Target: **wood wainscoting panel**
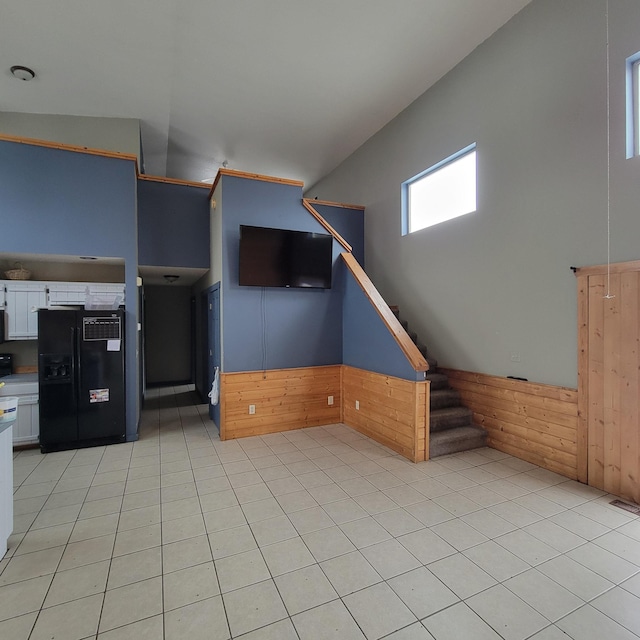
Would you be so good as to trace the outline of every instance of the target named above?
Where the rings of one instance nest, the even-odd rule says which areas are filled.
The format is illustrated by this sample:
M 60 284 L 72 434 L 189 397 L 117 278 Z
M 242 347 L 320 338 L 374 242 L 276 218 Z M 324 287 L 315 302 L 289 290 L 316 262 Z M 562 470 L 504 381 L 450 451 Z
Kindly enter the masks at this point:
M 220 374 L 221 414 L 220 437 L 224 440 L 278 432 L 308 427 L 337 423 L 341 420 L 341 365 Z M 255 414 L 249 415 L 249 405 L 255 405 Z M 328 396 L 333 396 L 333 405 L 328 405 Z
M 578 450 L 579 478 L 587 480 L 589 485 L 636 503 L 640 502 L 640 261 L 577 268 L 578 300 L 578 399 L 579 413 Z
M 489 446 L 573 479 L 578 479 L 577 454 L 578 422 L 577 389 L 546 385 L 451 369 L 441 369 L 449 378 L 449 385 L 459 392 L 464 403 L 474 412 L 474 422 L 487 430 Z
M 343 422 L 347 425 L 415 462 L 428 459 L 429 382 L 415 382 L 359 369 L 343 365 L 342 378 L 343 400 Z M 358 401 L 359 408 L 355 409 Z

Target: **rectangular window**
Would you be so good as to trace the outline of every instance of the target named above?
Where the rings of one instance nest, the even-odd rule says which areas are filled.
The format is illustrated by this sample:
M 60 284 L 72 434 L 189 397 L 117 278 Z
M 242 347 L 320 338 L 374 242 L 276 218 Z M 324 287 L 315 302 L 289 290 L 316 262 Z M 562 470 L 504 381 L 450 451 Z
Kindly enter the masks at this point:
M 475 212 L 477 207 L 476 152 L 475 143 L 440 162 L 402 184 L 403 218 L 403 234 L 411 233 L 469 213 Z
M 640 52 L 627 59 L 627 159 L 636 156 L 640 156 Z
M 640 60 L 636 60 L 632 66 L 633 101 L 633 119 L 635 135 L 635 156 L 640 155 Z

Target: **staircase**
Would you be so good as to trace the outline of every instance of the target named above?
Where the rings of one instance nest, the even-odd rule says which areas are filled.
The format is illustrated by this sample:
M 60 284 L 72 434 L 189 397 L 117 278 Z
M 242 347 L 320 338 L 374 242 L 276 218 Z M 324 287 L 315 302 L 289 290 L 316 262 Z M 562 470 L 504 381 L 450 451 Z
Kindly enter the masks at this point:
M 409 329 L 408 323 L 400 318 L 398 306 L 389 306 L 427 361 L 430 367 L 426 377 L 431 383 L 430 406 L 430 424 L 429 455 L 430 459 L 440 456 L 485 446 L 487 434 L 483 428 L 473 424 L 473 418 L 471 410 L 464 406 L 457 391 L 450 388 L 447 376 L 437 371 L 437 362 L 428 355 L 427 347 L 419 342 L 417 334 Z

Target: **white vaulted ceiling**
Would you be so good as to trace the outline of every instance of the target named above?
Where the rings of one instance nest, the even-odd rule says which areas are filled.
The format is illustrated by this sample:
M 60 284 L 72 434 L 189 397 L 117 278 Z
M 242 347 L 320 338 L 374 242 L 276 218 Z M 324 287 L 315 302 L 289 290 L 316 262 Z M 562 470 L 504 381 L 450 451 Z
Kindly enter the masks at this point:
M 196 181 L 213 176 L 224 159 L 233 169 L 303 180 L 308 187 L 325 175 L 526 5 L 530 0 L 191 0 L 4 0 L 0 11 L 0 111 L 133 118 L 140 119 L 146 173 Z M 19 82 L 8 71 L 13 64 L 31 67 L 38 75 L 32 82 Z

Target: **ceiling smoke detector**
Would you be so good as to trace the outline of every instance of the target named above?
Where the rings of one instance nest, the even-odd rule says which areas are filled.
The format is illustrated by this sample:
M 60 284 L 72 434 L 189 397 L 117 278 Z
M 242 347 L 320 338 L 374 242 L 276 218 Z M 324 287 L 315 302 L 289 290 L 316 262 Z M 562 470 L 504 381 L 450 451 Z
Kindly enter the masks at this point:
M 27 67 L 19 65 L 15 65 L 10 68 L 11 73 L 14 77 L 23 81 L 29 81 L 35 78 L 35 72 L 31 69 Z

